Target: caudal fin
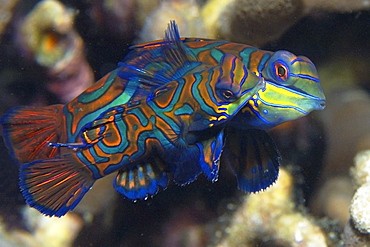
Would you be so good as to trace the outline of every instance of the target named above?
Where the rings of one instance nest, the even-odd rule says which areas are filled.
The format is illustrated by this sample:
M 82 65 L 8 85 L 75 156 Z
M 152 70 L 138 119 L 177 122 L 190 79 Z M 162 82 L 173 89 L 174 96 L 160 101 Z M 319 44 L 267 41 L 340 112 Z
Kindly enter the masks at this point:
M 69 211 L 75 208 L 76 206 L 86 193 L 91 187 L 95 181 L 92 176 L 88 168 L 87 168 L 75 158 L 75 154 L 71 153 L 62 156 L 49 159 L 35 161 L 21 166 L 19 175 L 20 183 L 19 183 L 21 191 L 26 201 L 30 206 L 35 208 L 42 213 L 49 216 L 55 216 L 59 217 L 64 215 Z
M 50 158 L 59 155 L 59 149 L 53 148 L 48 146 L 48 142 L 66 142 L 59 137 L 63 136 L 63 130 L 60 130 L 63 117 L 62 111 L 63 105 L 53 105 L 46 107 L 16 107 L 9 110 L 0 120 L 3 127 L 3 134 L 6 145 L 13 157 L 21 163 L 27 163 L 36 160 Z

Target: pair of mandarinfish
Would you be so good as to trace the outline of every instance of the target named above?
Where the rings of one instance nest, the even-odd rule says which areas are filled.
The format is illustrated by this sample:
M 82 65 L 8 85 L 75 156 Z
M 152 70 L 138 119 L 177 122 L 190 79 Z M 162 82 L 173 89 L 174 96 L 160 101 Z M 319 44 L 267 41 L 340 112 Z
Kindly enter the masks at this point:
M 20 162 L 20 188 L 28 204 L 49 216 L 61 216 L 74 208 L 97 179 L 113 172 L 119 172 L 113 184 L 120 193 L 131 199 L 142 199 L 156 194 L 160 188 L 165 188 L 171 176 L 176 184 L 183 185 L 192 182 L 202 172 L 212 183 L 218 179 L 219 164 L 229 163 L 234 169 L 240 189 L 249 192 L 255 192 L 270 186 L 277 178 L 280 158 L 273 141 L 264 131 L 281 123 L 307 115 L 310 111 L 324 109 L 325 99 L 314 64 L 306 57 L 298 57 L 287 51 L 269 52 L 245 45 L 223 41 L 186 38 L 181 39 L 175 22 L 170 22 L 163 41 L 157 41 L 135 46 L 114 71 L 109 73 L 75 99 L 65 105 L 55 105 L 44 107 L 15 107 L 1 118 L 5 142 L 13 157 Z

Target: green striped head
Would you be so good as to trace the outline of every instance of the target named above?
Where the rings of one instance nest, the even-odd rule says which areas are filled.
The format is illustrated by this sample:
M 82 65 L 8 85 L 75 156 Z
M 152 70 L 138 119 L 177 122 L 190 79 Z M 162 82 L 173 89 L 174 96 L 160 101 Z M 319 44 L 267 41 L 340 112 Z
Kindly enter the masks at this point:
M 257 92 L 249 101 L 247 106 L 243 108 L 241 112 L 233 121 L 234 125 L 241 123 L 247 127 L 263 129 L 268 129 L 285 122 L 302 117 L 314 110 L 322 110 L 325 106 L 325 98 L 315 66 L 309 59 L 303 56 L 297 56 L 287 51 L 277 51 L 267 60 L 258 73 L 266 80 L 266 87 Z

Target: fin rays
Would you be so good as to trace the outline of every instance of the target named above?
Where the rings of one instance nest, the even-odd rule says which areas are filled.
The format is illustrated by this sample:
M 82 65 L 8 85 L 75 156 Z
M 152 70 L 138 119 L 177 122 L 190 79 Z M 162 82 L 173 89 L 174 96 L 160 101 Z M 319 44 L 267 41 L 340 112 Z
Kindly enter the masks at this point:
M 66 155 L 59 158 L 55 158 L 36 161 L 22 165 L 20 169 L 20 187 L 23 195 L 30 206 L 34 207 L 46 215 L 52 216 L 54 215 L 60 217 L 70 210 L 72 210 L 82 198 L 84 194 L 88 191 L 94 182 L 94 180 L 87 169 L 82 168 L 78 169 L 78 162 L 73 159 L 72 155 Z
M 63 105 L 54 105 L 47 107 L 17 107 L 12 109 L 3 116 L 0 121 L 4 130 L 4 136 L 5 142 L 13 157 L 21 163 L 27 163 L 33 160 L 49 158 L 57 155 L 59 151 L 48 147 L 47 142 L 55 142 L 59 141 L 59 137 L 56 131 L 60 124 L 60 116 Z

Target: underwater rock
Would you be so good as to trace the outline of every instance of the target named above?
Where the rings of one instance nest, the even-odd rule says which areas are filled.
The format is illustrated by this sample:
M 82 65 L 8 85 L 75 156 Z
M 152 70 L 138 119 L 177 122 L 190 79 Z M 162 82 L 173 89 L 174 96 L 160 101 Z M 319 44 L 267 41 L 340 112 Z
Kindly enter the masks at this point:
M 84 46 L 83 41 L 74 28 L 74 19 L 75 13 L 72 9 L 67 9 L 63 4 L 55 0 L 45 0 L 38 3 L 24 19 L 18 31 L 18 40 L 21 45 L 21 50 L 31 59 L 46 69 L 48 79 L 47 88 L 53 93 L 57 95 L 62 103 L 68 102 L 74 98 L 90 85 L 91 85 L 94 79 L 92 70 L 86 60 L 84 54 Z
M 370 209 L 369 205 L 370 201 L 370 183 L 366 183 L 357 189 L 353 198 L 352 201 L 350 208 L 350 215 L 356 229 L 360 232 L 365 234 L 369 234 L 370 232 Z
M 304 15 L 304 9 L 301 0 L 261 0 L 257 1 L 245 0 L 233 0 L 225 1 L 221 4 L 216 0 L 209 0 L 201 12 L 208 32 L 212 38 L 218 38 L 247 44 L 258 47 L 270 41 L 278 39 L 285 31 Z
M 349 220 L 346 225 L 344 229 L 343 236 L 343 242 L 344 246 L 357 247 L 366 247 L 370 246 L 370 235 L 368 234 L 363 234 L 356 230 L 353 225 L 353 222 Z
M 324 113 L 317 113 L 320 115 L 326 130 L 328 142 L 327 148 L 328 146 L 325 168 L 324 166 L 322 177 L 323 181 L 332 176 L 343 175 L 348 176 L 348 172 L 353 163 L 353 159 L 359 150 L 360 144 L 362 141 L 370 131 L 370 97 L 366 91 L 359 89 L 344 87 L 341 89 L 337 89 L 327 93 L 327 106 Z M 361 145 L 362 149 L 367 147 Z
M 97 1 L 92 1 L 91 12 L 91 17 L 94 22 L 105 35 L 113 36 L 117 40 L 121 40 L 135 35 L 137 13 L 141 13 L 137 9 L 137 3 L 133 0 L 99 0 Z
M 0 221 L 0 246 L 7 247 L 7 246 L 32 247 L 62 247 L 71 246 L 78 233 L 79 233 L 83 225 L 83 221 L 77 214 L 71 213 L 60 219 L 47 217 L 39 214 L 37 210 L 27 207 L 23 208 L 23 219 L 27 230 L 21 229 L 14 229 L 8 230 L 5 226 L 1 224 L 1 218 Z
M 319 113 L 324 124 L 328 141 L 325 165 L 320 179 L 321 181 L 309 203 L 314 214 L 320 216 L 327 216 L 333 219 L 337 219 L 343 227 L 347 221 L 349 216 L 348 212 L 351 202 L 354 192 L 353 184 L 349 175 L 349 170 L 353 163 L 353 159 L 358 151 L 365 149 L 370 147 L 359 143 L 364 143 L 362 140 L 366 137 L 370 130 L 370 98 L 367 92 L 363 90 L 355 89 L 353 85 L 350 88 L 350 83 L 355 83 L 348 75 L 341 78 L 339 77 L 347 72 L 335 74 L 327 83 L 333 82 L 337 83 L 331 87 L 331 91 L 327 89 L 327 106 L 324 114 Z M 356 175 L 354 181 L 359 180 L 358 176 L 364 175 Z M 323 74 L 323 82 L 325 79 L 325 70 Z
M 350 173 L 356 186 L 359 187 L 366 183 L 370 183 L 370 150 L 367 150 L 360 152 L 355 156 L 354 161 L 354 166 L 350 168 Z
M 326 216 L 333 220 L 337 220 L 342 227 L 344 227 L 348 220 L 350 215 L 348 209 L 350 206 L 352 197 L 354 193 L 353 184 L 351 180 L 348 176 L 337 176 L 329 179 L 323 184 L 319 187 L 318 191 L 315 195 L 310 201 L 310 208 L 313 214 L 321 217 Z
M 351 169 L 351 174 L 353 179 L 358 187 L 352 200 L 350 208 L 350 214 L 355 228 L 360 232 L 364 234 L 370 234 L 370 171 L 370 150 L 366 150 L 358 153 L 354 160 L 354 165 Z
M 325 1 L 321 0 L 304 0 L 304 3 L 307 8 L 307 9 L 312 10 L 319 10 L 335 12 L 350 12 L 370 9 L 370 1 L 364 0 L 350 0 L 352 1 L 344 0 L 329 0 Z
M 292 176 L 286 169 L 282 168 L 277 182 L 267 190 L 259 193 L 246 196 L 245 200 L 232 217 L 230 225 L 226 230 L 227 235 L 218 246 L 255 246 L 256 242 L 264 242 L 268 241 L 285 246 L 327 246 L 327 242 L 325 233 L 314 221 L 311 217 L 297 210 L 293 197 L 293 191 L 294 185 Z
M 13 10 L 17 4 L 18 4 L 19 0 L 2 0 L 0 7 L 0 39 L 1 41 L 1 37 L 12 18 L 13 14 Z

